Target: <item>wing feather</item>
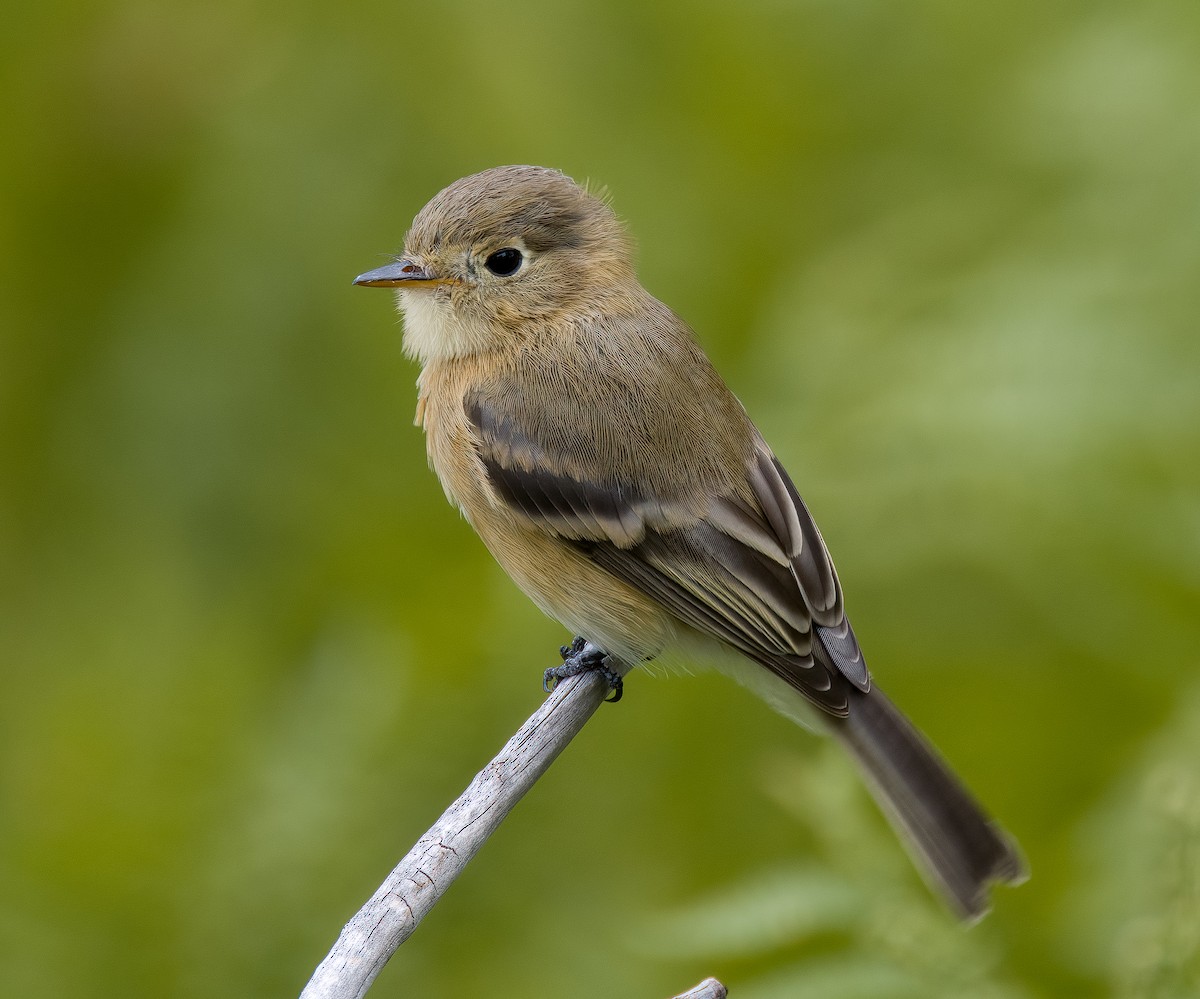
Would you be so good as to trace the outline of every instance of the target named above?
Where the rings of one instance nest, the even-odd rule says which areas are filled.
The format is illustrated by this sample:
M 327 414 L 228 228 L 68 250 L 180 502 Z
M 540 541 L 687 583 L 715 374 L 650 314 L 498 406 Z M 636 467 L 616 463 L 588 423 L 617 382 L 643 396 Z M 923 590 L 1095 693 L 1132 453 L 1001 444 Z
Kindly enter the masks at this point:
M 745 492 L 731 488 L 712 496 L 706 510 L 697 511 L 694 498 L 655 494 L 605 474 L 582 475 L 579 455 L 557 456 L 511 412 L 503 412 L 494 395 L 487 400 L 469 396 L 464 404 L 479 457 L 496 499 L 583 552 L 599 566 L 669 609 L 681 622 L 724 643 L 779 675 L 825 711 L 843 716 L 848 708 L 846 682 L 868 690 L 869 676 L 856 640 L 843 612 L 840 585 L 818 530 L 789 477 L 761 439 L 756 437 L 753 455 L 746 465 Z M 548 469 L 572 468 L 572 475 Z

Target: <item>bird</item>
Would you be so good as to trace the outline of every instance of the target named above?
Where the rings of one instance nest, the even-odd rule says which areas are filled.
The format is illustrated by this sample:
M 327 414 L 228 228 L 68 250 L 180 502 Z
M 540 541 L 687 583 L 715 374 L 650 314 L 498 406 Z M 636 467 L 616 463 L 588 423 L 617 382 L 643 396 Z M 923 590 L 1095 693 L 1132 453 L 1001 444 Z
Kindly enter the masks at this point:
M 447 185 L 418 212 L 395 259 L 354 279 L 356 286 L 392 288 L 403 319 L 403 350 L 419 363 L 416 422 L 425 430 L 428 458 L 446 493 L 509 576 L 543 611 L 579 636 L 549 680 L 586 667 L 604 671 L 617 696 L 628 670 L 662 656 L 716 665 L 801 724 L 814 717 L 848 752 L 922 873 L 960 917 L 972 921 L 988 911 L 991 884 L 1023 881 L 1026 867 L 1015 841 L 989 816 L 925 738 L 875 684 L 845 610 L 843 590 L 821 533 L 784 466 L 707 357 L 689 326 L 642 287 L 636 272 L 631 236 L 607 200 L 552 168 L 514 164 L 485 170 Z

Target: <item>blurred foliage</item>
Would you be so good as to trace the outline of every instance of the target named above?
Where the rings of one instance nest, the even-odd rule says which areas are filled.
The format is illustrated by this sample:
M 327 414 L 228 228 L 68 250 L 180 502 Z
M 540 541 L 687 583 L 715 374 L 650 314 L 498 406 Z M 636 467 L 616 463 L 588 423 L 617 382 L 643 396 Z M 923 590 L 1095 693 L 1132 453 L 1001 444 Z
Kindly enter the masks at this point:
M 1200 774 L 1195 763 L 1200 757 L 1200 687 L 1192 686 L 1181 698 L 1174 721 L 1155 738 L 1151 747 L 1117 782 L 1091 818 L 1078 827 L 1079 853 L 1086 861 L 1087 887 L 1071 898 L 1070 939 L 1081 965 L 1112 979 L 1115 994 L 1132 998 L 1195 996 L 1200 979 Z
M 175 3 L 16 2 L 0 35 L 0 267 L 0 994 L 18 996 L 261 996 L 295 994 L 351 912 L 538 701 L 540 673 L 564 635 L 517 594 L 443 499 L 409 421 L 415 393 L 387 296 L 350 288 L 351 277 L 385 259 L 427 197 L 460 175 L 503 162 L 542 162 L 607 188 L 638 238 L 644 283 L 689 321 L 799 482 L 833 549 L 872 668 L 1024 845 L 1034 875 L 978 927 L 959 929 L 926 892 L 841 758 L 717 676 L 632 679 L 624 702 L 595 719 L 381 977 L 371 995 L 667 996 L 711 972 L 745 996 L 1181 997 L 1200 994 L 1196 669 L 1200 615 L 1200 10 L 1192 0 L 963 4 L 952 0 L 472 5 Z

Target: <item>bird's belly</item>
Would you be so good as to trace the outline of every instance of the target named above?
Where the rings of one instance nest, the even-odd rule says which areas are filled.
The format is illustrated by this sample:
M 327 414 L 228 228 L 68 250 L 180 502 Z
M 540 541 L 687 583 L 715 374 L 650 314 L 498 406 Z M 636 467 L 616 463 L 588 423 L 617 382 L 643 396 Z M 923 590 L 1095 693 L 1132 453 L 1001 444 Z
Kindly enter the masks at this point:
M 567 541 L 524 520 L 498 503 L 486 485 L 486 474 L 472 444 L 465 416 L 460 406 L 439 407 L 425 394 L 417 418 L 426 428 L 429 460 L 450 501 L 461 510 L 501 566 L 543 612 L 631 666 L 656 655 L 675 638 L 676 625 L 671 615 L 652 599 L 603 570 Z M 438 394 L 460 399 L 461 391 L 454 385 Z M 446 373 L 429 371 L 421 376 L 431 383 Z
M 510 523 L 498 531 L 474 518 L 473 525 L 494 557 L 517 584 L 545 614 L 632 666 L 659 654 L 673 640 L 675 630 L 671 617 L 655 602 L 602 569 L 563 540 Z

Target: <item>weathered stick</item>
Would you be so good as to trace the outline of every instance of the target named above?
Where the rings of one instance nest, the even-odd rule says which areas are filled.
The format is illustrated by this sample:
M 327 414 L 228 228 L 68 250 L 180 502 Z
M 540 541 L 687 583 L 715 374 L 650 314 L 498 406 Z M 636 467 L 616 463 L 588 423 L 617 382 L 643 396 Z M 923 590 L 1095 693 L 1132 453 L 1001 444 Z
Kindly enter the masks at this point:
M 728 993 L 726 988 L 719 980 L 709 977 L 690 990 L 671 999 L 726 999 Z
M 360 911 L 347 923 L 334 946 L 315 971 L 300 999 L 361 999 L 392 954 L 403 943 L 514 806 L 534 784 L 610 693 L 610 686 L 600 674 L 593 672 L 562 679 L 543 703 L 404 858 Z M 711 978 L 684 995 L 705 998 L 724 996 L 724 987 Z

